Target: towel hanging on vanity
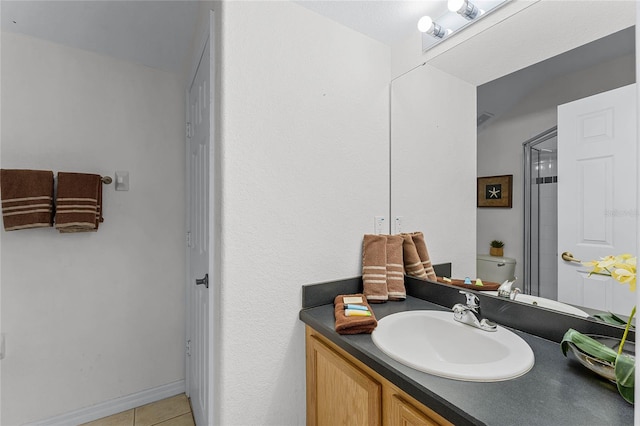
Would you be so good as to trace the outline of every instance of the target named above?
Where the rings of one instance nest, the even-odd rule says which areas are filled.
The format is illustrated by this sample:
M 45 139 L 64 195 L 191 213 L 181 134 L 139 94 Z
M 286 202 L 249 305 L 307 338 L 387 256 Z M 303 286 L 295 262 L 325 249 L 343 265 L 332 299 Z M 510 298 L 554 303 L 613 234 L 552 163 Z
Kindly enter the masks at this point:
M 4 227 L 5 231 L 44 227 L 52 227 L 52 219 L 54 184 L 53 171 L 33 170 L 1 169 L 0 174 L 0 187 Z
M 56 203 L 55 228 L 64 233 L 97 231 L 100 222 L 103 222 L 102 213 L 102 182 L 101 175 L 76 173 L 58 172 Z
M 387 256 L 386 252 L 387 244 L 387 239 L 385 235 L 378 235 L 366 234 L 363 239 L 362 266 L 363 292 L 370 303 L 382 303 L 388 301 L 387 278 Z
M 416 248 L 417 252 L 422 264 L 428 280 L 435 282 L 437 279 L 432 263 L 430 259 L 428 251 L 423 233 L 418 231 L 410 234 L 413 242 Z
M 386 237 L 386 262 L 387 284 L 388 300 L 402 300 L 406 299 L 406 291 L 404 283 L 403 247 L 403 237 L 400 235 L 391 235 Z
M 408 275 L 423 279 L 427 278 L 427 276 L 422 262 L 419 255 L 411 234 L 405 233 L 401 234 L 404 239 L 403 246 L 403 256 L 405 273 Z

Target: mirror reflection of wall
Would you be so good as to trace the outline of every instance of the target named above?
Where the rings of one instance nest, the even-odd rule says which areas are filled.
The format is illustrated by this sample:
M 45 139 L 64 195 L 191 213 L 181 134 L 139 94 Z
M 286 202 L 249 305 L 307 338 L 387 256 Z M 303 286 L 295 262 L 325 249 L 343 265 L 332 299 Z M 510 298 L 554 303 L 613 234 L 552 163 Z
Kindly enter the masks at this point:
M 552 176 L 561 176 L 562 170 L 555 170 L 555 147 L 545 145 L 555 142 L 555 138 L 537 145 L 530 165 L 523 165 L 523 143 L 557 126 L 557 106 L 562 104 L 627 85 L 635 82 L 635 28 L 631 27 L 480 86 L 477 93 L 478 117 L 486 119 L 478 125 L 477 168 L 478 176 L 513 174 L 514 199 L 512 209 L 477 209 L 477 254 L 486 254 L 490 240 L 497 239 L 505 241 L 505 256 L 516 258 L 516 276 L 522 278 L 517 282 L 532 294 L 554 299 L 557 295 L 557 218 L 554 211 L 557 182 Z M 526 167 L 533 167 L 532 183 L 536 197 L 527 208 L 532 219 L 530 252 L 525 249 L 524 208 L 523 187 Z
M 636 3 L 602 0 L 579 3 L 558 1 L 510 2 L 493 15 L 426 52 L 417 52 L 415 39 L 392 49 L 390 206 L 391 232 L 396 232 L 394 218 L 402 217 L 402 231 L 421 230 L 424 234 L 434 263 L 452 262 L 452 277 L 475 276 L 477 255 L 488 252 L 493 239 L 505 241 L 504 255 L 517 260 L 517 287 L 523 287 L 523 142 L 556 125 L 556 110 L 558 105 L 633 82 L 635 70 L 634 39 L 628 47 L 629 55 L 620 53 L 620 43 L 603 48 L 595 61 L 595 54 L 572 50 L 594 42 L 598 43 L 636 24 Z M 478 176 L 514 175 L 512 208 L 476 208 L 476 181 Z M 517 84 L 490 92 L 497 105 L 488 107 L 481 91 L 506 76 L 521 77 Z M 574 68 L 568 68 L 546 60 L 574 52 L 574 58 L 567 62 Z M 498 143 L 499 129 L 510 134 L 508 149 Z M 478 119 L 485 111 L 489 119 L 478 125 Z M 539 63 L 545 65 L 535 73 L 530 67 Z M 633 30 L 627 30 L 626 37 L 634 37 Z M 596 81 L 583 81 L 590 74 Z M 505 98 L 516 99 L 511 104 Z M 613 84 L 608 78 L 618 79 Z

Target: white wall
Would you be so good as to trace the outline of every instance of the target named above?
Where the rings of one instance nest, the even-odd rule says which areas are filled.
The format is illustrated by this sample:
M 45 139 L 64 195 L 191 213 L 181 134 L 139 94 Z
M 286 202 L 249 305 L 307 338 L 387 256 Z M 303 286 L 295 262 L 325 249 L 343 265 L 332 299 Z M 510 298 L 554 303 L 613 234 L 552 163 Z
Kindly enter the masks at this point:
M 424 233 L 431 260 L 435 263 L 452 262 L 452 274 L 455 278 L 475 275 L 476 200 L 474 183 L 476 179 L 476 130 L 475 121 L 476 87 L 426 64 L 394 80 L 392 84 L 391 143 L 392 176 L 391 183 L 391 213 L 392 227 L 396 216 L 402 217 L 402 232 L 420 231 Z
M 303 325 L 298 318 L 302 284 L 358 276 L 361 272 L 361 247 L 363 234 L 373 232 L 374 215 L 386 215 L 389 209 L 388 109 L 390 48 L 290 2 L 227 2 L 222 20 L 222 139 L 223 217 L 221 315 L 220 413 L 215 413 L 221 425 L 299 425 L 305 423 L 305 362 Z
M 131 191 L 116 192 L 113 185 L 104 187 L 104 221 L 97 233 L 61 235 L 53 229 L 1 232 L 2 327 L 7 337 L 7 356 L 2 362 L 2 424 L 13 425 L 57 415 L 135 392 L 184 379 L 184 137 L 184 93 L 181 79 L 171 74 L 12 33 L 2 33 L 2 167 L 113 174 L 116 169 L 130 171 Z
M 513 174 L 513 207 L 509 209 L 478 209 L 477 220 L 477 252 L 483 254 L 488 253 L 490 241 L 494 239 L 504 240 L 505 244 L 504 256 L 516 258 L 516 277 L 523 277 L 523 165 L 522 143 L 557 124 L 557 106 L 575 100 L 633 83 L 635 78 L 634 56 L 626 56 L 551 80 L 536 88 L 517 105 L 513 106 L 507 114 L 498 118 L 487 127 L 478 133 L 477 172 L 479 176 Z

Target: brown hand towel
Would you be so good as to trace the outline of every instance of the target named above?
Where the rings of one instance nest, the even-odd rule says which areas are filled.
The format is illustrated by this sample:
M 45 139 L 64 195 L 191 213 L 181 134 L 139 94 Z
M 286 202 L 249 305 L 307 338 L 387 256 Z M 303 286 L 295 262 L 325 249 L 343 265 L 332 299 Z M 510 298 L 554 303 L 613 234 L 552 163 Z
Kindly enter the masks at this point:
M 371 333 L 377 325 L 377 321 L 373 312 L 364 294 L 353 294 L 349 295 L 339 295 L 334 300 L 335 328 L 336 332 L 340 334 L 350 334 Z M 344 301 L 343 302 L 344 297 L 362 297 L 362 303 L 357 303 L 366 306 L 371 313 L 371 316 L 351 316 L 347 317 L 345 314 Z
M 403 240 L 403 254 L 404 266 L 406 274 L 415 277 L 425 279 L 427 278 L 423 265 L 419 256 L 411 234 L 402 233 Z
M 58 179 L 56 203 L 55 227 L 62 233 L 97 231 L 100 222 L 102 222 L 102 183 L 100 175 L 90 174 L 59 172 Z
M 362 274 L 364 293 L 370 303 L 380 303 L 388 301 L 387 278 L 386 239 L 386 235 L 376 235 L 366 234 L 363 240 L 363 251 Z
M 4 227 L 5 231 L 52 226 L 52 219 L 54 184 L 53 171 L 2 169 L 0 173 L 0 187 Z
M 406 299 L 406 292 L 404 284 L 403 251 L 403 237 L 399 235 L 395 235 L 393 236 L 388 236 L 386 240 L 387 278 L 387 287 L 389 300 L 402 300 Z
M 435 282 L 437 278 L 431 262 L 425 241 L 424 236 L 422 232 L 414 232 L 411 236 L 426 274 L 427 279 Z

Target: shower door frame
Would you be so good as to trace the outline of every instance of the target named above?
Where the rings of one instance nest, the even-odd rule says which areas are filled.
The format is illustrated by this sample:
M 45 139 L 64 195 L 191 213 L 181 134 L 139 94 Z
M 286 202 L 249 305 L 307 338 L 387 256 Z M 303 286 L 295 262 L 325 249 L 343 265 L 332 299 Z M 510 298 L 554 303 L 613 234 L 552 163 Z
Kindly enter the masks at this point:
M 532 249 L 531 220 L 531 214 L 532 178 L 531 167 L 532 151 L 537 145 L 557 136 L 557 126 L 555 126 L 523 142 L 523 208 L 524 214 L 523 239 L 524 243 L 523 252 L 523 291 L 527 294 L 532 294 L 532 270 L 533 266 L 531 260 Z M 537 293 L 540 294 L 540 284 L 538 279 L 537 288 Z M 540 258 L 539 247 L 539 234 L 537 247 L 538 253 L 538 259 Z M 540 214 L 540 204 L 538 201 L 538 219 Z M 539 279 L 540 274 L 538 269 L 538 277 Z

